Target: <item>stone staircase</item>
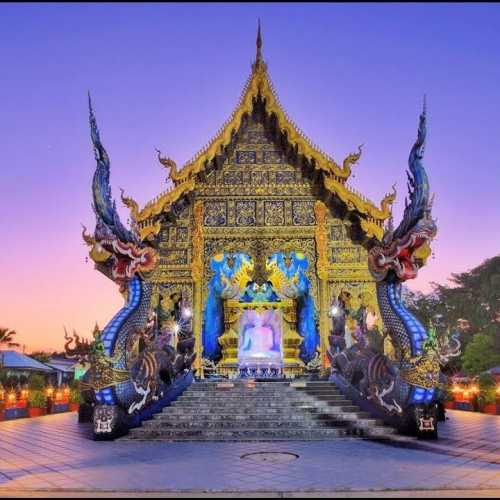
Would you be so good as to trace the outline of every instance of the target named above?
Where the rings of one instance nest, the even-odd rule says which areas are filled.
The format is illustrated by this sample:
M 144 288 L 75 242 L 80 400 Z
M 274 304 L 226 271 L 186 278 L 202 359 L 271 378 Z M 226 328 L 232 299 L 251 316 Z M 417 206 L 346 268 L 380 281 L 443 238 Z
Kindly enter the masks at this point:
M 331 382 L 257 382 L 253 384 L 239 380 L 232 382 L 219 382 L 205 381 L 195 383 L 186 390 L 183 395 L 151 420 L 143 422 L 142 426 L 131 430 L 122 440 L 197 441 L 274 441 L 297 440 L 325 440 L 342 437 L 355 436 L 381 439 L 388 438 L 396 432 L 361 411 L 342 395 Z

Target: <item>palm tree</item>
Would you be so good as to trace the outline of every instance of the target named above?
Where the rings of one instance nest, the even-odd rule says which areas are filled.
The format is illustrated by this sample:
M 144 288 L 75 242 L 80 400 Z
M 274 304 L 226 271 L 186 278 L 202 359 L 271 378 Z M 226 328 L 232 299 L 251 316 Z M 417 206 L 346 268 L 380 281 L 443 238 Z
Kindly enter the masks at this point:
M 2 346 L 13 347 L 19 347 L 20 344 L 14 341 L 14 337 L 17 333 L 15 331 L 8 328 L 0 327 L 0 347 Z

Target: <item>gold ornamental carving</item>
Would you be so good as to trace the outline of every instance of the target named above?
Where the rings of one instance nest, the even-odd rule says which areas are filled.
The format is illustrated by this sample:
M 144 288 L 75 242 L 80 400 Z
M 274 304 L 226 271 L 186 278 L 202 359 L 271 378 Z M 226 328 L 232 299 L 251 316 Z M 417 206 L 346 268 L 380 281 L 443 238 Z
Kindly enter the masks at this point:
M 341 166 L 332 158 L 321 151 L 305 136 L 289 118 L 281 106 L 267 73 L 265 64 L 254 65 L 252 73 L 246 84 L 239 104 L 215 137 L 189 162 L 180 171 L 171 159 L 159 157 L 161 163 L 170 169 L 170 177 L 175 187 L 152 200 L 141 210 L 131 198 L 127 198 L 125 202 L 130 209 L 132 217 L 137 224 L 146 223 L 147 227 L 141 232 L 141 237 L 147 238 L 158 234 L 154 218 L 164 211 L 168 211 L 176 201 L 197 188 L 197 175 L 231 142 L 234 132 L 240 128 L 243 117 L 252 115 L 255 97 L 259 96 L 265 100 L 267 113 L 276 116 L 279 127 L 286 135 L 288 140 L 295 148 L 298 154 L 308 159 L 316 169 L 321 171 L 325 188 L 340 198 L 351 210 L 355 210 L 368 218 L 362 224 L 363 230 L 368 232 L 369 237 L 381 238 L 383 221 L 388 218 L 393 200 L 392 194 L 385 197 L 382 201 L 380 208 L 348 186 L 346 182 L 350 176 L 352 167 L 361 157 L 361 146 L 356 153 L 352 153 L 345 158 Z M 261 191 L 263 196 L 268 194 L 268 186 L 251 186 L 254 193 Z
M 327 279 L 328 275 L 329 262 L 328 261 L 328 248 L 327 225 L 327 208 L 325 204 L 319 200 L 315 203 L 314 208 L 316 219 L 315 239 L 316 243 L 317 255 L 316 266 L 318 277 L 322 280 Z
M 203 202 L 198 200 L 194 203 L 193 213 L 192 238 L 192 277 L 195 282 L 200 282 L 203 277 L 203 270 L 204 234 L 203 227 L 204 207 Z

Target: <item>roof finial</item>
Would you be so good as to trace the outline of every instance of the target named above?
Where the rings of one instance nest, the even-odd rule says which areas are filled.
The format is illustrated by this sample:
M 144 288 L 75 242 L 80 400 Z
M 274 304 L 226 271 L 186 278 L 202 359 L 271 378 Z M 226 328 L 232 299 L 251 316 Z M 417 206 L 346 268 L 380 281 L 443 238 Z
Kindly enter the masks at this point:
M 262 43 L 261 28 L 260 17 L 258 20 L 258 28 L 256 44 L 257 49 L 256 54 L 256 62 L 261 61 L 262 61 L 262 51 L 261 53 Z
M 93 113 L 92 104 L 90 90 L 88 90 L 88 103 L 89 113 L 92 117 Z
M 256 43 L 256 57 L 255 61 L 252 65 L 252 70 L 255 72 L 266 71 L 266 65 L 264 62 L 262 55 L 262 41 L 261 28 L 260 17 L 258 20 L 258 27 Z

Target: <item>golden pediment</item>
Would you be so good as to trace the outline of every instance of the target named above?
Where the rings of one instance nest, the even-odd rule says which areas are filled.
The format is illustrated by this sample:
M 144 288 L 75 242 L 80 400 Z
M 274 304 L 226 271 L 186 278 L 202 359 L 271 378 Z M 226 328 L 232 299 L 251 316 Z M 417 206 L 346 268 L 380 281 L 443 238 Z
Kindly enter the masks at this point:
M 385 196 L 379 207 L 346 184 L 351 174 L 352 168 L 361 156 L 361 146 L 356 153 L 349 154 L 340 166 L 336 161 L 313 144 L 288 116 L 282 107 L 267 73 L 266 64 L 253 64 L 252 72 L 246 83 L 239 103 L 229 118 L 210 142 L 201 150 L 183 168 L 178 170 L 173 161 L 169 159 L 170 175 L 174 187 L 147 203 L 143 209 L 139 209 L 136 202 L 129 198 L 124 198 L 124 203 L 130 208 L 132 219 L 139 225 L 141 240 L 157 235 L 160 230 L 155 218 L 164 211 L 169 211 L 174 203 L 183 196 L 196 189 L 198 182 L 197 176 L 204 171 L 205 167 L 230 144 L 235 131 L 239 130 L 244 117 L 252 114 L 255 99 L 259 97 L 265 101 L 266 112 L 276 117 L 278 126 L 298 153 L 307 159 L 319 171 L 325 188 L 344 202 L 349 210 L 358 212 L 361 216 L 361 229 L 371 238 L 381 239 L 383 232 L 383 222 L 390 216 L 391 206 L 395 197 L 395 193 Z M 165 165 L 166 159 L 159 157 L 161 162 Z M 266 191 L 266 186 L 259 189 Z

